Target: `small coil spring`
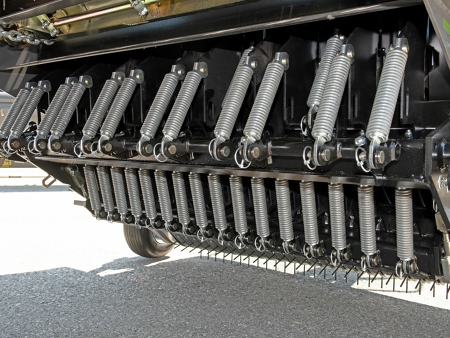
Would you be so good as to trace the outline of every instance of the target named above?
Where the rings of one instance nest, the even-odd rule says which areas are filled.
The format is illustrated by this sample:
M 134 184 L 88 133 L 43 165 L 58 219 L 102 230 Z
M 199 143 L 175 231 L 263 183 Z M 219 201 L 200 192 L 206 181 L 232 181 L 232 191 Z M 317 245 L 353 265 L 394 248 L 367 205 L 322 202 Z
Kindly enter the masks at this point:
M 22 134 L 33 113 L 38 105 L 41 99 L 45 92 L 44 88 L 39 85 L 34 87 L 28 97 L 16 119 L 13 124 L 10 131 L 10 137 L 19 138 Z
M 245 61 L 249 54 L 249 53 L 253 51 L 254 47 L 253 46 L 243 51 L 242 55 L 240 59 L 237 67 L 234 74 L 227 91 L 221 105 L 223 107 L 228 99 L 229 94 L 232 87 L 233 89 L 234 85 L 233 86 L 234 81 L 236 81 L 237 74 L 239 70 L 240 66 L 244 65 Z
M 112 220 L 112 215 L 114 211 L 114 202 L 112 186 L 108 168 L 100 165 L 97 169 L 98 180 L 101 194 L 103 202 L 104 210 L 108 213 L 108 217 L 111 222 Z
M 345 249 L 347 245 L 346 240 L 345 213 L 344 197 L 343 184 L 334 184 L 332 183 L 328 185 L 329 204 L 330 214 L 331 233 L 332 237 L 332 247 L 338 251 Z
M 215 136 L 224 140 L 229 140 L 231 136 L 236 120 L 238 116 L 254 72 L 251 66 L 246 64 L 242 65 L 240 64 L 237 69 L 233 79 L 228 90 L 227 95 L 223 102 L 223 107 L 215 128 L 214 133 Z
M 67 98 L 71 90 L 71 85 L 65 83 L 60 85 L 43 118 L 41 122 L 37 128 L 37 135 L 44 137 L 48 136 L 49 132 L 63 106 L 63 105 Z
M 248 119 L 243 132 L 245 136 L 256 141 L 260 140 L 272 105 L 280 83 L 289 61 L 287 53 L 276 53 L 276 59 L 267 66 L 264 76 L 257 94 Z
M 125 218 L 128 212 L 128 207 L 124 181 L 122 168 L 114 167 L 111 170 L 111 175 L 114 191 L 115 200 L 117 205 L 117 209 L 121 217 L 122 222 L 125 222 Z
M 130 202 L 131 212 L 135 219 L 135 224 L 138 224 L 142 213 L 142 207 L 141 203 L 139 187 L 137 174 L 133 168 L 125 168 L 124 173 L 125 171 L 125 176 L 128 194 Z
M 111 106 L 100 130 L 100 134 L 105 137 L 109 139 L 113 138 L 125 111 L 132 97 L 138 83 L 135 77 L 132 76 L 125 78 Z
M 410 261 L 414 256 L 413 231 L 413 214 L 412 193 L 412 189 L 401 189 L 397 188 L 395 191 L 395 200 L 396 222 L 397 256 L 403 261 Z
M 394 43 L 395 47 L 391 45 L 391 50 L 388 51 L 382 71 L 370 117 L 366 133 L 370 141 L 377 137 L 381 143 L 387 141 L 399 93 L 408 56 L 408 50 L 407 39 L 402 39 L 397 39 Z
M 140 130 L 141 135 L 145 136 L 150 139 L 153 139 L 155 136 L 164 114 L 171 100 L 180 79 L 180 76 L 174 72 L 171 72 L 166 74 L 161 84 L 150 108 L 142 126 Z
M 245 204 L 245 200 L 242 182 L 241 178 L 233 175 L 230 175 L 230 183 L 232 202 L 233 211 L 235 224 L 235 229 L 239 235 L 245 235 L 248 231 Z
M 53 137 L 58 139 L 62 137 L 82 97 L 86 89 L 85 85 L 79 82 L 73 84 L 72 88 L 57 117 L 51 129 L 51 133 Z
M 281 179 L 277 179 L 275 182 L 277 205 L 279 222 L 280 232 L 280 237 L 283 241 L 288 242 L 294 239 L 293 227 L 292 220 L 292 211 L 291 206 L 289 184 L 288 180 Z
M 0 138 L 7 138 L 9 135 L 12 127 L 17 117 L 28 98 L 30 94 L 30 89 L 26 88 L 22 88 L 19 92 L 11 106 L 7 114 L 2 122 L 0 126 Z
M 99 192 L 99 188 L 96 175 L 95 170 L 93 166 L 85 166 L 84 171 L 85 179 L 89 198 L 91 206 L 95 216 L 98 218 L 101 210 L 101 202 Z
M 167 181 L 166 174 L 164 171 L 155 170 L 155 178 L 158 196 L 161 212 L 162 217 L 166 224 L 171 222 L 173 219 L 172 207 L 171 202 Z
M 203 187 L 200 175 L 196 173 L 191 172 L 189 175 L 189 180 L 194 208 L 196 222 L 199 227 L 203 229 L 207 227 L 208 223 L 208 219 L 207 218 L 205 201 L 203 191 Z
M 222 186 L 219 175 L 209 174 L 208 177 L 209 189 L 210 193 L 214 219 L 214 224 L 216 229 L 220 231 L 225 231 L 228 225 L 226 217 L 225 208 L 223 199 Z
M 187 197 L 184 176 L 184 174 L 180 172 L 173 172 L 172 174 L 174 190 L 175 197 L 177 209 L 178 219 L 182 225 L 184 229 L 189 225 L 190 221 L 190 216 Z
M 358 186 L 358 198 L 360 235 L 361 239 L 361 250 L 364 254 L 368 256 L 372 255 L 377 252 L 376 239 L 376 232 L 375 219 L 374 202 L 373 187 L 369 186 Z
M 163 129 L 163 134 L 171 140 L 177 139 L 189 108 L 195 95 L 202 78 L 200 71 L 195 70 L 188 72 L 182 85 L 178 95 L 173 106 L 169 116 Z
M 315 196 L 314 183 L 302 181 L 300 183 L 301 201 L 303 218 L 303 222 L 305 234 L 305 241 L 308 245 L 313 246 L 319 244 L 319 239 L 317 218 L 316 203 Z
M 316 139 L 323 138 L 326 143 L 331 140 L 336 120 L 339 110 L 343 94 L 354 55 L 352 45 L 343 45 L 341 49 L 341 53 L 333 59 L 319 107 L 311 134 Z
M 332 36 L 327 42 L 317 71 L 314 80 L 310 93 L 307 100 L 307 104 L 309 108 L 317 107 L 321 105 L 320 104 L 323 94 L 333 59 L 341 49 L 343 41 L 339 36 Z
M 90 139 L 94 138 L 99 129 L 104 118 L 108 110 L 121 83 L 117 78 L 111 78 L 106 81 L 86 122 L 83 128 L 83 135 L 89 137 Z
M 156 207 L 155 200 L 152 183 L 152 176 L 150 171 L 146 169 L 140 169 L 138 173 L 139 173 L 139 177 L 141 189 L 143 197 L 144 204 L 146 216 L 150 221 L 150 222 L 154 222 L 157 216 L 157 212 Z
M 251 180 L 252 193 L 253 199 L 255 220 L 257 231 L 257 235 L 263 238 L 267 238 L 270 234 L 269 222 L 267 209 L 266 190 L 265 192 L 264 178 L 254 177 Z

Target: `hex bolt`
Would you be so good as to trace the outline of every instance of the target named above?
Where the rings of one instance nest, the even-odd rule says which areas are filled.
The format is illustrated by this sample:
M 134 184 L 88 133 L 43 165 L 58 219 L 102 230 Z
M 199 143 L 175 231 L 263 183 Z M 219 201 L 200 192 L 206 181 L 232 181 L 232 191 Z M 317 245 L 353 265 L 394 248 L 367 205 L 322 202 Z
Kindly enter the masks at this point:
M 381 164 L 383 164 L 385 161 L 385 152 L 382 150 L 378 150 L 377 152 L 376 150 L 375 156 L 374 154 L 376 163 Z

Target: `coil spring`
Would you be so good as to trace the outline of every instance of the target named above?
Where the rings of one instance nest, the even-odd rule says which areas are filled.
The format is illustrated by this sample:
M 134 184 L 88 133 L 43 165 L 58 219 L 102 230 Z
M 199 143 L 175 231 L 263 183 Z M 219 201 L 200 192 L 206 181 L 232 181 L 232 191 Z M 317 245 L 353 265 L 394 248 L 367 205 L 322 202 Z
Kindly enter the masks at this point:
M 402 261 L 410 261 L 414 256 L 413 231 L 413 216 L 412 193 L 411 189 L 401 189 L 397 188 L 395 192 L 396 227 L 397 255 Z
M 83 134 L 90 138 L 94 138 L 109 108 L 120 85 L 120 81 L 114 78 L 111 78 L 106 81 L 98 98 L 83 128 Z
M 200 175 L 196 173 L 189 173 L 189 179 L 192 197 L 194 207 L 195 215 L 196 222 L 199 227 L 203 229 L 207 227 L 208 221 L 206 211 L 205 201 L 203 191 L 203 187 Z
M 19 138 L 23 132 L 32 115 L 34 111 L 38 105 L 45 91 L 42 87 L 38 85 L 38 86 L 34 87 L 28 97 L 16 119 L 11 128 L 10 133 L 11 137 Z
M 303 221 L 305 236 L 305 241 L 309 246 L 317 245 L 319 242 L 316 205 L 315 197 L 314 182 L 305 182 L 300 182 L 301 202 L 302 207 Z
M 367 137 L 371 140 L 376 137 L 380 139 L 380 142 L 386 142 L 388 138 L 391 125 L 403 77 L 408 55 L 407 50 L 407 39 L 396 39 L 396 46 L 393 50 L 388 51 L 382 71 L 370 117 L 366 133 Z M 402 42 L 405 45 L 403 50 L 401 46 Z
M 108 168 L 100 165 L 97 169 L 98 180 L 101 194 L 103 202 L 104 210 L 108 213 L 108 217 L 111 222 L 112 220 L 112 214 L 114 211 L 114 205 L 113 192 L 109 173 Z
M 359 213 L 360 227 L 361 245 L 361 249 L 364 254 L 368 256 L 373 255 L 377 251 L 376 242 L 376 234 L 375 219 L 374 204 L 373 187 L 369 186 L 358 186 L 358 201 Z
M 333 248 L 339 251 L 345 249 L 347 245 L 346 240 L 345 215 L 344 197 L 343 184 L 334 184 L 332 183 L 328 185 L 329 204 L 330 214 L 331 229 L 332 239 L 332 244 Z
M 341 53 L 333 59 L 326 83 L 312 131 L 312 135 L 316 140 L 320 137 L 322 137 L 326 143 L 331 140 L 336 120 L 350 69 L 350 67 L 353 61 L 353 47 L 350 45 L 343 45 L 341 49 Z
M 126 194 L 125 189 L 125 185 L 123 177 L 123 173 L 122 169 L 114 166 L 111 170 L 111 175 L 114 191 L 115 200 L 117 205 L 117 209 L 121 217 L 122 222 L 125 222 L 125 218 L 128 211 L 128 207 Z
M 172 140 L 177 139 L 184 121 L 187 113 L 197 90 L 200 83 L 202 79 L 202 77 L 199 71 L 194 70 L 189 72 L 188 72 L 174 104 L 171 111 L 169 116 L 163 129 L 163 134 L 168 137 Z
M 12 127 L 17 117 L 28 98 L 30 94 L 30 90 L 27 88 L 22 88 L 19 92 L 11 106 L 6 116 L 2 122 L 0 126 L 0 138 L 7 138 L 9 135 Z
M 127 77 L 123 82 L 112 104 L 100 130 L 100 134 L 110 139 L 114 137 L 116 130 L 131 99 L 138 83 L 134 77 Z
M 263 78 L 259 89 L 246 124 L 244 130 L 244 135 L 256 141 L 260 140 L 265 125 L 272 105 L 280 83 L 286 68 L 282 61 L 276 60 L 268 65 Z M 288 60 L 286 55 L 284 60 Z M 288 54 L 284 53 L 276 53 L 279 54 Z M 277 57 L 282 58 L 282 55 Z
M 140 196 L 138 180 L 136 172 L 133 168 L 125 168 L 124 173 L 125 171 L 125 176 L 128 194 L 132 214 L 135 218 L 135 224 L 138 224 L 140 217 L 142 213 L 142 208 Z
M 173 172 L 172 174 L 173 182 L 175 197 L 177 208 L 178 219 L 184 229 L 190 222 L 190 216 L 187 197 L 184 176 L 184 174 L 180 172 Z
M 95 216 L 98 219 L 101 208 L 101 202 L 99 193 L 99 189 L 97 180 L 94 167 L 90 166 L 85 166 L 84 171 L 85 179 L 89 197 L 90 203 Z
M 52 126 L 51 131 L 52 136 L 58 139 L 62 137 L 82 97 L 86 89 L 85 85 L 78 82 L 74 83 L 67 98 L 62 107 L 61 110 Z
M 291 206 L 289 184 L 288 180 L 281 179 L 277 179 L 275 182 L 277 205 L 280 230 L 280 237 L 283 241 L 288 242 L 294 239 L 292 220 L 292 211 Z
M 223 102 L 223 107 L 215 128 L 214 133 L 217 138 L 221 138 L 224 140 L 230 139 L 232 131 L 239 113 L 254 72 L 251 66 L 247 65 L 239 65 L 228 90 L 227 95 Z
M 43 118 L 41 122 L 37 128 L 37 134 L 41 136 L 45 137 L 49 134 L 50 130 L 56 119 L 63 106 L 63 105 L 67 98 L 70 92 L 71 88 L 69 84 L 65 83 L 60 85 Z
M 153 223 L 157 216 L 156 204 L 155 206 L 155 200 L 152 183 L 151 172 L 146 169 L 140 169 L 138 173 L 139 173 L 140 184 L 144 202 L 146 217 Z
M 155 178 L 157 190 L 161 213 L 163 219 L 166 223 L 170 223 L 173 219 L 172 207 L 169 192 L 166 175 L 164 171 L 155 170 Z
M 245 200 L 242 182 L 241 178 L 233 175 L 230 175 L 230 183 L 232 202 L 233 211 L 235 224 L 235 229 L 241 236 L 248 232 L 245 204 Z
M 227 222 L 224 204 L 223 197 L 222 189 L 222 185 L 220 181 L 220 176 L 212 174 L 209 174 L 208 177 L 209 189 L 211 197 L 215 228 L 220 231 L 225 231 L 228 225 Z
M 158 127 L 168 106 L 176 88 L 178 84 L 179 79 L 179 75 L 172 72 L 167 74 L 166 74 L 161 84 L 150 108 L 142 126 L 140 130 L 141 135 L 144 135 L 152 140 L 154 138 Z
M 224 98 L 222 102 L 222 108 L 225 104 L 225 103 L 228 99 L 229 94 L 232 87 L 233 89 L 234 85 L 234 82 L 235 80 L 240 67 L 243 65 L 244 65 L 246 59 L 251 51 L 253 51 L 254 47 L 253 46 L 243 51 L 242 55 L 240 59 L 237 67 L 234 74 L 227 91 Z
M 309 108 L 313 108 L 315 106 L 319 106 L 321 101 L 327 80 L 329 72 L 333 59 L 340 50 L 343 43 L 342 39 L 338 36 L 333 36 L 327 41 L 322 57 L 320 61 L 319 67 L 316 73 L 312 87 L 307 100 L 307 104 Z
M 257 235 L 263 238 L 267 238 L 270 234 L 269 222 L 267 208 L 266 191 L 265 193 L 264 179 L 262 178 L 253 177 L 251 180 L 252 193 L 254 206 L 254 210 L 255 220 L 257 231 Z

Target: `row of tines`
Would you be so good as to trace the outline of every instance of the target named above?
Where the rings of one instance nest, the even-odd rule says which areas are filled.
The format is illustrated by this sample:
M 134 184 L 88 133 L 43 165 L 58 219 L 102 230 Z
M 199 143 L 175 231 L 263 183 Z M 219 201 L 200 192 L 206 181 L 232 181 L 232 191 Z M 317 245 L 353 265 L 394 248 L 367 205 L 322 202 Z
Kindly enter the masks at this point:
M 327 254 L 319 235 L 314 182 L 299 181 L 305 242 L 300 245 L 294 233 L 289 181 L 285 179 L 275 179 L 275 189 L 279 230 L 274 241 L 275 236 L 269 225 L 265 179 L 260 177 L 251 177 L 251 185 L 256 237 L 248 226 L 244 189 L 241 177 L 233 175 L 229 176 L 229 182 L 234 222 L 228 222 L 221 176 L 212 173 L 207 176 L 208 186 L 211 203 L 206 203 L 205 199 L 201 174 L 193 172 L 189 174 L 177 171 L 170 172 L 155 170 L 99 166 L 85 166 L 84 171 L 91 209 L 97 218 L 105 218 L 110 222 L 119 221 L 139 227 L 156 228 L 196 236 L 202 241 L 211 238 L 216 238 L 220 244 L 233 241 L 240 250 L 250 245 L 259 251 L 274 250 L 280 242 L 280 247 L 286 254 L 301 253 L 308 258 L 322 258 Z M 412 193 L 410 189 L 397 188 L 395 193 L 396 217 L 397 255 L 399 260 L 396 270 L 397 275 L 416 273 L 417 268 L 413 242 L 413 216 Z M 373 186 L 360 185 L 358 189 L 359 225 L 362 256 L 361 265 L 363 269 L 382 266 L 380 251 L 377 249 Z M 335 267 L 352 259 L 352 247 L 346 240 L 344 189 L 341 183 L 328 183 L 328 189 L 331 235 L 333 250 L 329 258 Z M 176 206 L 176 216 L 173 212 L 170 183 L 172 183 Z M 188 199 L 186 186 L 190 188 L 190 194 L 192 198 Z M 213 217 L 208 217 L 208 211 L 212 210 Z M 168 175 L 173 176 L 168 181 Z

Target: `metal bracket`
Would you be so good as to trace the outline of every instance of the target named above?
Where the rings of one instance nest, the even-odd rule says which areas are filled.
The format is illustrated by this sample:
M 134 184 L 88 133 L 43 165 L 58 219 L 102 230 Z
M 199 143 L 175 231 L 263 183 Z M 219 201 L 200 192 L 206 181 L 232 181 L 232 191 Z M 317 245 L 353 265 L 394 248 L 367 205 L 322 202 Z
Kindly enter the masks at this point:
M 51 175 L 47 175 L 42 181 L 42 186 L 45 188 L 49 188 L 56 182 L 56 178 L 55 178 Z M 51 178 L 52 180 L 49 182 L 48 182 Z

